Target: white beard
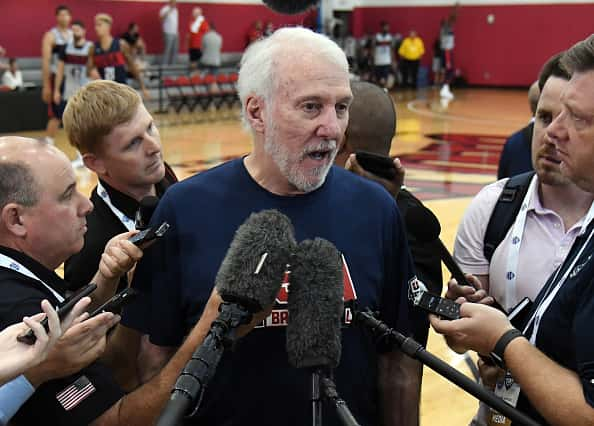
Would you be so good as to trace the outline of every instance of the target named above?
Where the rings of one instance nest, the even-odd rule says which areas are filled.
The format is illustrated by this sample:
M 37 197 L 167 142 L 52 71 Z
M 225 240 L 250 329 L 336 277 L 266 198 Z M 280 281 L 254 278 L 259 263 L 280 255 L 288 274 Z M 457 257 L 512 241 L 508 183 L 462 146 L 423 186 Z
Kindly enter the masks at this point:
M 281 143 L 276 142 L 276 126 L 273 124 L 268 127 L 269 131 L 266 136 L 264 143 L 264 149 L 266 153 L 270 155 L 282 174 L 288 181 L 292 185 L 301 192 L 308 193 L 314 191 L 322 186 L 333 163 L 337 154 L 337 142 L 334 140 L 324 140 L 317 144 L 308 146 L 295 158 L 292 158 L 290 153 L 286 147 Z M 331 149 L 329 164 L 314 168 L 309 175 L 305 175 L 300 168 L 300 164 L 308 153 L 324 149 Z

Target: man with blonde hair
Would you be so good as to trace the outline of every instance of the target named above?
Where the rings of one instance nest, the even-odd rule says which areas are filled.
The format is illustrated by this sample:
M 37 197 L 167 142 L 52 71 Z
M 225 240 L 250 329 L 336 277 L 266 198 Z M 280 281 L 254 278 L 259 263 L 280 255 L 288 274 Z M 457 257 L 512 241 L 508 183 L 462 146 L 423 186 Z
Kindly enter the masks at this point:
M 164 164 L 160 136 L 152 117 L 145 107 L 138 93 L 128 86 L 110 81 L 99 80 L 90 83 L 79 90 L 69 101 L 64 114 L 64 126 L 70 143 L 81 152 L 84 164 L 97 174 L 99 180 L 90 197 L 95 208 L 87 217 L 88 228 L 83 249 L 68 260 L 65 265 L 65 276 L 74 289 L 88 283 L 100 259 L 104 244 L 115 235 L 135 229 L 134 218 L 141 200 L 147 196 L 162 196 L 166 189 L 177 180 L 172 170 Z M 119 288 L 127 286 L 125 276 Z
M 377 309 L 388 324 L 406 334 L 411 330 L 406 292 L 408 281 L 414 279 L 413 267 L 400 217 L 393 199 L 381 186 L 332 165 L 347 126 L 352 97 L 346 56 L 339 46 L 326 37 L 303 28 L 284 28 L 250 45 L 242 58 L 238 86 L 244 122 L 252 133 L 253 151 L 246 156 L 226 163 L 177 184 L 165 194 L 153 218 L 154 223 L 166 220 L 175 225 L 160 244 L 148 250 L 146 260 L 138 265 L 133 285 L 149 296 L 127 307 L 123 324 L 149 335 L 150 343 L 143 348 L 138 365 L 146 379 L 156 372 L 183 341 L 189 327 L 201 313 L 211 292 L 216 274 L 236 230 L 251 213 L 266 209 L 277 209 L 291 218 L 298 240 L 319 237 L 332 241 L 344 256 L 345 267 L 344 298 L 349 305 L 355 294 L 360 305 Z M 205 396 L 196 423 L 217 425 L 301 426 L 311 422 L 307 371 L 289 368 L 285 346 L 286 292 L 281 292 L 270 316 L 231 352 L 225 354 Z M 418 365 L 396 352 L 378 354 L 362 328 L 351 326 L 347 309 L 344 318 L 342 361 L 334 373 L 338 389 L 361 425 L 418 425 Z M 340 424 L 334 412 L 324 412 L 324 425 Z

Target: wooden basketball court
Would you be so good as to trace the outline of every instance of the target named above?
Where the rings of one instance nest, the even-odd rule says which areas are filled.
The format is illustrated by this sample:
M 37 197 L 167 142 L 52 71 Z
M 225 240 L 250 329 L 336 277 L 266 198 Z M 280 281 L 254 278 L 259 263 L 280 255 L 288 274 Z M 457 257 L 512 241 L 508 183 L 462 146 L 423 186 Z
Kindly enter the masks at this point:
M 393 93 L 397 109 L 397 133 L 394 138 L 391 154 L 399 156 L 407 170 L 405 183 L 438 216 L 442 226 L 441 239 L 451 249 L 459 220 L 472 197 L 483 186 L 495 180 L 499 154 L 506 137 L 524 126 L 530 120 L 525 91 L 473 89 L 455 91 L 456 98 L 448 104 L 441 103 L 436 89 L 428 91 Z M 238 110 L 203 113 L 199 116 L 187 114 L 155 116 L 160 132 L 166 161 L 173 166 L 179 177 L 183 178 L 211 167 L 219 163 L 246 153 L 250 151 L 250 135 L 242 129 L 238 116 Z M 422 395 L 421 424 L 429 426 L 466 425 L 477 408 L 477 401 L 425 367 Z M 461 357 L 448 349 L 442 337 L 431 332 L 427 349 L 468 375 L 470 371 Z M 95 177 L 85 169 L 76 171 L 82 190 L 89 193 L 96 181 Z M 74 152 L 67 142 L 62 130 L 55 143 L 73 159 Z M 42 132 L 28 132 L 22 136 L 42 137 Z

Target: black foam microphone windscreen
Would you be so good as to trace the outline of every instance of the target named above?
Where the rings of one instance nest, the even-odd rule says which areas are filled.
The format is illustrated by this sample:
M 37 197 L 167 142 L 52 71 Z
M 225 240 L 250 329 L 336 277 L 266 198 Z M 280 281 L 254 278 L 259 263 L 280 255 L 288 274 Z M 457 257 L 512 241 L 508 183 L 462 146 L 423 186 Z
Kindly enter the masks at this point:
M 341 321 L 343 313 L 343 300 L 344 288 L 341 255 L 333 244 L 323 239 L 316 238 L 315 240 L 306 240 L 300 243 L 291 261 L 291 270 L 288 300 L 289 312 L 289 321 L 286 332 L 286 347 L 290 364 L 297 368 L 307 368 L 320 367 L 337 368 L 341 355 Z
M 216 276 L 215 285 L 219 293 L 224 301 L 241 304 L 251 312 L 255 313 L 272 304 L 279 291 L 283 276 L 291 254 L 297 245 L 295 240 L 293 227 L 289 219 L 281 213 L 275 210 L 265 210 L 260 212 L 251 214 L 248 218 L 238 229 Z
M 279 13 L 286 14 L 296 14 L 307 11 L 311 7 L 318 4 L 320 0 L 263 0 L 266 5 L 271 9 Z
M 142 198 L 140 202 L 139 207 L 136 213 L 135 221 L 135 225 L 136 229 L 141 230 L 146 229 L 159 202 L 159 199 L 155 196 L 147 196 Z
M 414 206 L 409 209 L 406 214 L 406 228 L 420 243 L 428 243 L 438 239 L 441 231 L 441 227 L 439 221 L 432 211 L 424 206 Z

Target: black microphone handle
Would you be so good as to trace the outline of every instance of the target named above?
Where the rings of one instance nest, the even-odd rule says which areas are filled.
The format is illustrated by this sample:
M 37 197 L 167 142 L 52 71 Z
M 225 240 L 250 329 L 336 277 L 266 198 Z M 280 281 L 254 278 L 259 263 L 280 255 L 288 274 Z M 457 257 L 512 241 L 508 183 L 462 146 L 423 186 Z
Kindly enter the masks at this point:
M 325 398 L 334 405 L 338 418 L 344 426 L 361 426 L 352 414 L 346 403 L 338 394 L 336 389 L 336 385 L 331 378 L 326 376 L 321 378 L 321 385 Z
M 459 285 L 470 286 L 476 288 L 465 278 L 464 274 L 458 265 L 455 261 L 450 253 L 439 237 L 436 241 L 439 251 L 440 257 L 454 278 L 455 278 Z
M 178 378 L 173 388 L 169 401 L 162 412 L 155 426 L 175 426 L 179 425 L 184 417 L 192 412 L 193 408 L 199 406 L 205 388 L 213 374 L 224 352 L 224 347 L 219 337 L 211 333 L 209 333 L 203 342 L 196 350 Z
M 242 306 L 234 303 L 224 302 L 219 306 L 219 314 L 216 320 L 212 323 L 211 328 L 204 340 L 195 351 L 178 378 L 173 388 L 171 397 L 157 421 L 156 426 L 177 426 L 186 415 L 192 415 L 199 409 L 206 386 L 215 373 L 226 346 L 234 341 L 238 337 L 234 334 L 236 328 L 242 324 L 248 324 L 253 315 Z
M 389 327 L 388 325 L 374 317 L 370 311 L 366 312 L 358 311 L 355 315 L 356 321 L 361 323 L 370 328 L 373 334 L 376 339 L 389 339 L 393 347 L 396 346 L 405 354 L 419 361 L 481 401 L 493 408 L 511 420 L 515 424 L 529 426 L 541 426 L 529 417 L 498 397 L 492 392 L 488 390 L 426 350 L 423 346 L 411 338 L 405 336 Z

